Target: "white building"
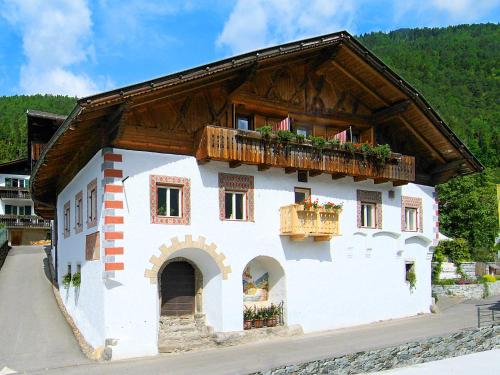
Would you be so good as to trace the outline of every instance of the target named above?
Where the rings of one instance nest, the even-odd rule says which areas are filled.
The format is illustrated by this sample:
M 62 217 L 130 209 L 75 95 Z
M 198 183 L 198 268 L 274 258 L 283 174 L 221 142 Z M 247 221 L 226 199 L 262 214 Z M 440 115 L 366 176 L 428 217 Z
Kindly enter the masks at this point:
M 483 168 L 419 94 L 345 32 L 258 51 L 125 88 L 82 99 L 51 140 L 34 167 L 32 188 L 38 213 L 57 220 L 57 272 L 60 285 L 66 274 L 81 273 L 81 285 L 59 289 L 66 307 L 87 342 L 95 348 L 111 347 L 114 359 L 157 354 L 160 316 L 200 314 L 216 332 L 242 331 L 244 306 L 283 304 L 283 324 L 300 324 L 306 332 L 349 326 L 429 312 L 431 301 L 431 261 L 434 242 L 438 236 L 437 207 L 434 185 L 453 176 L 479 171 Z M 269 125 L 277 127 L 282 119 L 290 119 L 292 132 L 314 136 L 311 141 L 286 141 L 287 133 L 269 138 L 253 130 Z M 389 144 L 393 151 L 387 158 L 375 156 L 377 144 Z M 340 138 L 346 129 L 348 142 L 341 145 L 334 141 L 324 145 L 322 139 Z M 341 211 L 328 207 L 328 202 L 342 205 Z M 300 203 L 310 196 L 311 205 Z

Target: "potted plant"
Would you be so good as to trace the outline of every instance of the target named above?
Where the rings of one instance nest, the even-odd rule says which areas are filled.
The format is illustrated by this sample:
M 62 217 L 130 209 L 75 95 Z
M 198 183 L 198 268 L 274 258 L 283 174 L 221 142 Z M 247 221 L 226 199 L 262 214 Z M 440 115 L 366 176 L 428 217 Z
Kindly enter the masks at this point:
M 69 272 L 63 276 L 62 283 L 65 289 L 68 289 L 71 283 L 72 277 L 71 273 Z
M 258 308 L 257 310 L 256 308 L 254 319 L 254 327 L 257 328 L 262 328 L 264 324 L 264 313 L 263 308 Z
M 267 125 L 256 129 L 256 131 L 260 133 L 263 139 L 269 140 L 271 137 L 273 132 L 272 127 L 272 126 Z
M 254 312 L 254 308 L 252 308 L 245 306 L 244 309 L 244 330 L 248 330 L 252 328 L 252 326 L 254 319 L 255 314 Z
M 272 305 L 267 308 L 266 325 L 268 327 L 273 327 L 277 325 L 277 315 L 278 311 L 277 306 L 272 303 L 270 304 Z
M 76 272 L 72 277 L 71 282 L 72 280 L 72 284 L 75 288 L 79 288 L 81 283 L 81 274 L 80 272 Z
M 338 210 L 342 209 L 342 203 L 338 204 L 336 204 L 330 201 L 326 202 L 323 207 L 327 210 Z

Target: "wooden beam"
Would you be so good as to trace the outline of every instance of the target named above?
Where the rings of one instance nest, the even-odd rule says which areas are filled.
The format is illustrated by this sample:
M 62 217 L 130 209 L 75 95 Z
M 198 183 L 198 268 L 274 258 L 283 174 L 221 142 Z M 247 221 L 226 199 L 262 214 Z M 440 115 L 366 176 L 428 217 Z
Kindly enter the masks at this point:
M 402 100 L 384 108 L 378 110 L 373 113 L 372 118 L 373 123 L 378 123 L 383 121 L 387 119 L 398 115 L 406 111 L 410 104 L 411 104 L 410 100 Z
M 425 146 L 430 150 L 433 155 L 434 156 L 442 163 L 446 163 L 446 161 L 443 156 L 439 153 L 437 149 L 424 138 L 408 121 L 404 116 L 400 115 L 399 114 L 398 118 L 411 133 Z
M 458 159 L 439 166 L 434 168 L 430 172 L 431 175 L 435 175 L 444 172 L 457 169 L 467 163 L 465 159 Z
M 367 180 L 367 177 L 363 176 L 354 176 L 353 178 L 354 182 L 358 182 L 362 181 Z
M 347 175 L 340 173 L 336 173 L 332 174 L 332 180 L 335 180 L 340 179 L 345 177 Z
M 408 184 L 408 181 L 404 181 L 396 180 L 398 181 L 393 181 L 392 183 L 394 187 L 406 185 Z
M 272 166 L 265 164 L 259 164 L 258 167 L 258 171 L 263 171 L 267 170 Z
M 289 167 L 285 167 L 285 173 L 287 174 L 291 174 L 297 171 L 297 169 L 295 168 Z
M 236 168 L 242 165 L 243 164 L 239 161 L 230 161 L 229 163 L 229 167 L 232 168 Z
M 366 91 L 381 102 L 386 106 L 390 104 L 387 100 L 377 93 L 377 90 L 368 86 L 367 84 L 363 82 L 363 80 L 359 78 L 355 75 L 349 71 L 343 66 L 337 62 L 336 61 L 332 61 L 333 66 L 337 67 L 339 70 L 351 79 Z
M 312 177 L 318 176 L 322 174 L 323 172 L 320 170 L 310 170 L 309 172 L 309 176 Z
M 380 184 L 389 182 L 391 180 L 384 178 L 375 178 L 374 180 L 374 184 Z

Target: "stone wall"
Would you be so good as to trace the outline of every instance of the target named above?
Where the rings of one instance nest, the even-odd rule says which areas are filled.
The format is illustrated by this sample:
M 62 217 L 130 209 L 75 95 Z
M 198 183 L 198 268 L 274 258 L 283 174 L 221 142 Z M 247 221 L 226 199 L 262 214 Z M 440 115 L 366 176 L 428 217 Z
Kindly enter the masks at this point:
M 398 346 L 375 350 L 362 352 L 299 364 L 280 367 L 255 373 L 252 375 L 279 375 L 292 374 L 296 375 L 315 374 L 354 374 L 386 370 L 391 368 L 408 366 L 416 364 L 488 350 L 500 347 L 500 325 L 478 329 L 468 329 L 448 335 L 405 344 Z
M 466 285 L 432 285 L 432 291 L 438 298 L 441 296 L 454 296 L 461 297 L 467 299 L 479 299 L 484 298 L 485 294 L 485 288 L 483 284 L 470 284 Z M 489 295 L 492 296 L 500 295 L 500 281 L 497 281 L 493 283 L 488 283 Z

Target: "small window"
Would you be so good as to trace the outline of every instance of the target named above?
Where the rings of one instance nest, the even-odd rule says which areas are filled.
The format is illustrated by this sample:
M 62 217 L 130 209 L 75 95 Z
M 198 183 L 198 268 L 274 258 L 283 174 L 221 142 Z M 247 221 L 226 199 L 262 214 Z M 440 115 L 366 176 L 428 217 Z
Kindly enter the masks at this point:
M 253 124 L 252 120 L 250 116 L 242 115 L 238 115 L 240 114 L 236 115 L 236 128 L 240 130 L 253 130 Z
M 7 205 L 5 205 L 5 213 L 8 215 L 16 215 L 17 213 L 17 206 Z
M 361 227 L 370 228 L 375 228 L 376 226 L 376 204 L 373 203 L 361 202 Z
M 242 192 L 235 192 L 225 191 L 225 220 L 247 220 L 246 211 L 246 193 Z
M 182 188 L 177 186 L 157 186 L 157 215 L 167 217 L 181 217 L 182 209 Z
M 295 203 L 301 203 L 308 199 L 311 195 L 311 190 L 307 188 L 297 188 L 297 186 L 294 190 L 295 196 Z
M 298 170 L 300 171 L 297 172 L 297 176 L 298 182 L 308 183 L 308 175 L 307 171 Z
M 64 206 L 64 220 L 63 225 L 64 223 L 64 237 L 68 237 L 70 234 L 70 202 L 68 201 Z
M 83 196 L 82 192 L 80 192 L 76 195 L 75 200 L 75 228 L 77 234 L 83 230 Z
M 412 275 L 414 275 L 415 271 L 415 263 L 413 262 L 406 262 L 405 265 L 405 281 L 410 282 L 412 279 Z
M 311 133 L 311 129 L 309 126 L 301 125 L 295 125 L 294 128 L 295 133 L 299 135 L 303 135 L 304 137 L 308 137 Z
M 417 208 L 405 207 L 405 230 L 410 231 L 417 231 L 418 227 L 418 212 Z
M 97 179 L 92 180 L 87 186 L 87 227 L 93 227 L 97 225 L 97 215 L 98 217 L 97 208 Z

